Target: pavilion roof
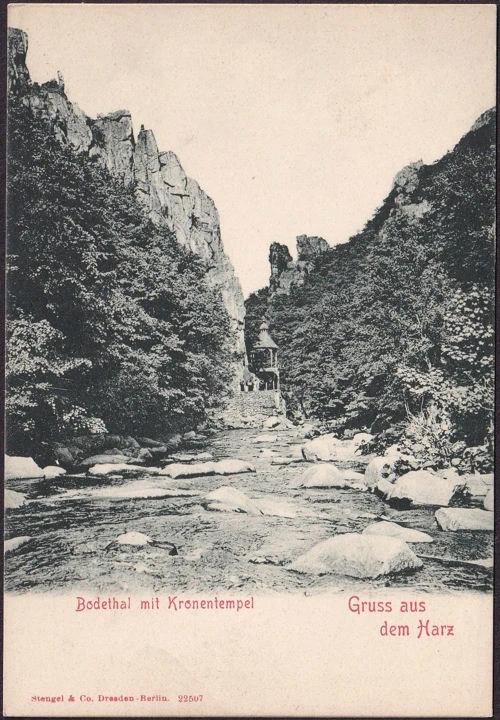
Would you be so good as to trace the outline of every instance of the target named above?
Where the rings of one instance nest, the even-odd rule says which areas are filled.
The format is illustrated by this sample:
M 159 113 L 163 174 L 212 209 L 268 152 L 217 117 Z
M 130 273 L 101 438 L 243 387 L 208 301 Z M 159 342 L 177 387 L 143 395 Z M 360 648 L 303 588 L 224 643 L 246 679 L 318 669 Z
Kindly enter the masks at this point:
M 259 335 L 257 341 L 254 346 L 255 349 L 266 349 L 264 348 L 278 349 L 277 345 L 269 334 L 267 322 L 263 321 L 260 327 Z

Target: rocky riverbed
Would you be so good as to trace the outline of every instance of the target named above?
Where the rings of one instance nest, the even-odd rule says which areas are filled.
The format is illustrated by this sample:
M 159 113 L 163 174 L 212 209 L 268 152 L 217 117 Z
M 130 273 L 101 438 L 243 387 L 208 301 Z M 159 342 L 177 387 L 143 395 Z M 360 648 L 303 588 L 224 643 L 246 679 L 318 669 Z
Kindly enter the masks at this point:
M 468 530 L 442 531 L 435 520 L 436 506 L 416 506 L 405 509 L 394 508 L 366 489 L 356 473 L 366 470 L 366 459 L 337 461 L 335 465 L 353 477 L 345 487 L 311 487 L 305 476 L 317 464 L 300 460 L 304 437 L 296 427 L 279 430 L 223 430 L 206 439 L 188 442 L 182 450 L 187 455 L 205 453 L 201 464 L 234 458 L 243 461 L 242 466 L 218 465 L 214 474 L 185 477 L 153 474 L 148 468 L 138 469 L 133 478 L 122 473 L 66 475 L 46 480 L 11 480 L 6 487 L 24 496 L 7 511 L 5 589 L 12 592 L 92 592 L 96 593 L 173 592 L 243 594 L 336 591 L 376 587 L 407 587 L 420 592 L 491 591 L 493 584 L 493 533 Z M 426 533 L 433 542 L 408 542 L 411 552 L 419 557 L 418 568 L 363 580 L 337 572 L 297 572 L 297 560 L 319 543 L 342 533 L 360 533 L 381 520 Z M 239 472 L 246 464 L 256 471 Z

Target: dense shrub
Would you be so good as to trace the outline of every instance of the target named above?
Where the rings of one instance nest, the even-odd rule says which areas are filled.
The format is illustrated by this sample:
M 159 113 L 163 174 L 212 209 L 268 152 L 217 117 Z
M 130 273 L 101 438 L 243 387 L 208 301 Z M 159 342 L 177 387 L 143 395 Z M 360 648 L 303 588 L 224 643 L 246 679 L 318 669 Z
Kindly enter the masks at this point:
M 152 226 L 131 192 L 114 181 L 105 170 L 94 165 L 88 158 L 60 145 L 47 121 L 36 117 L 17 99 L 12 97 L 9 110 L 8 183 L 8 262 L 7 303 L 9 336 L 7 370 L 8 395 L 7 420 L 9 450 L 19 452 L 29 450 L 42 438 L 55 440 L 77 431 L 135 432 L 153 436 L 191 425 L 204 417 L 206 408 L 219 398 L 228 381 L 230 357 L 230 323 L 219 294 L 209 287 L 203 261 L 181 248 L 168 230 Z
M 453 444 L 460 441 L 479 446 L 489 439 L 493 406 L 493 296 L 495 185 L 495 116 L 490 111 L 456 147 L 436 164 L 429 166 L 416 165 L 405 170 L 381 207 L 359 235 L 321 255 L 302 287 L 292 287 L 289 295 L 271 294 L 265 309 L 273 336 L 279 346 L 282 387 L 291 409 L 327 421 L 339 431 L 367 426 L 379 433 L 398 426 L 400 438 L 404 437 L 404 428 L 418 417 L 429 419 L 429 411 L 442 418 L 436 426 L 448 423 L 445 444 L 435 437 L 436 451 L 446 460 Z M 247 310 L 254 325 L 265 296 L 262 291 L 247 300 Z

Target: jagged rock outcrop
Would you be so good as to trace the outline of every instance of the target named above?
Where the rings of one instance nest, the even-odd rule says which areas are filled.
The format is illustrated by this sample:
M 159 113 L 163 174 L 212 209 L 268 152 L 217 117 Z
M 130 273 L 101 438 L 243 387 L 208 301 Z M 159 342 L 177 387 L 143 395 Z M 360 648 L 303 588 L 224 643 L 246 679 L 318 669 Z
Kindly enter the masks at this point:
M 422 159 L 406 166 L 396 174 L 393 184 L 393 186 L 399 194 L 405 193 L 407 195 L 415 191 L 419 184 L 419 172 L 423 167 Z
M 320 237 L 316 236 L 299 235 L 296 239 L 297 253 L 297 261 L 293 261 L 292 257 L 287 246 L 277 243 L 273 243 L 270 248 L 269 260 L 271 269 L 269 288 L 272 294 L 289 294 L 291 288 L 303 285 L 305 278 L 314 265 L 316 258 L 330 248 L 327 241 Z
M 135 141 L 130 111 L 122 110 L 106 115 L 98 115 L 97 119 L 91 124 L 92 140 L 89 150 L 89 156 L 103 164 L 112 175 L 122 180 L 127 187 L 134 184 L 134 157 Z
M 28 39 L 26 33 L 19 29 L 9 29 L 8 56 L 8 71 L 7 80 L 9 92 L 21 92 L 26 90 L 30 84 L 30 79 L 28 70 L 26 66 L 26 58 L 28 47 Z
M 486 126 L 495 122 L 496 114 L 496 106 L 487 110 L 479 116 L 472 126 L 470 132 L 474 133 Z
M 313 262 L 317 256 L 325 252 L 330 247 L 324 238 L 316 236 L 309 236 L 302 234 L 304 235 L 297 236 L 296 240 L 298 257 L 298 262 Z
M 419 202 L 414 201 L 415 196 L 420 184 L 422 172 L 425 172 L 425 167 L 421 159 L 406 166 L 398 172 L 394 180 L 392 191 L 394 195 L 394 201 L 395 211 L 399 211 L 403 213 L 413 222 L 420 220 L 431 208 L 431 204 L 427 199 L 423 199 Z
M 259 319 L 265 316 L 279 349 L 281 386 L 289 408 L 308 417 L 325 418 L 336 434 L 364 427 L 382 436 L 383 447 L 399 440 L 420 448 L 410 464 L 403 458 L 397 472 L 437 469 L 450 460 L 464 472 L 491 470 L 491 391 L 493 359 L 495 199 L 495 109 L 487 110 L 449 152 L 428 166 L 415 161 L 398 172 L 386 197 L 363 228 L 347 241 L 323 252 L 323 243 L 310 243 L 312 256 L 318 252 L 299 292 L 293 290 L 304 255 L 303 244 L 297 263 L 288 260 L 288 252 L 272 246 L 272 283 L 247 298 L 247 345 L 252 348 Z M 396 488 L 391 467 L 376 469 L 375 491 L 400 505 L 409 502 L 438 504 L 436 477 L 430 478 L 428 493 L 420 479 L 416 488 Z M 421 444 L 433 422 L 442 427 L 452 450 L 431 441 Z M 455 488 L 443 488 L 442 505 L 448 504 Z
M 142 126 L 136 140 L 129 111 L 121 110 L 92 119 L 67 97 L 62 76 L 41 86 L 31 82 L 26 62 L 28 43 L 27 35 L 22 30 L 9 28 L 8 35 L 8 89 L 18 95 L 34 112 L 51 123 L 55 135 L 62 144 L 71 146 L 76 152 L 84 152 L 127 186 L 135 189 L 136 195 L 154 223 L 160 225 L 165 224 L 175 235 L 179 243 L 201 257 L 207 263 L 209 281 L 215 289 L 219 290 L 235 331 L 235 388 L 242 374 L 245 355 L 244 330 L 244 300 L 239 281 L 222 245 L 218 211 L 212 199 L 202 190 L 197 182 L 186 175 L 178 158 L 172 151 L 160 152 L 153 133 Z
M 280 285 L 280 280 L 285 272 L 294 267 L 294 261 L 287 246 L 276 242 L 271 244 L 269 254 L 270 272 L 271 270 L 269 285 L 271 292 L 276 292 Z

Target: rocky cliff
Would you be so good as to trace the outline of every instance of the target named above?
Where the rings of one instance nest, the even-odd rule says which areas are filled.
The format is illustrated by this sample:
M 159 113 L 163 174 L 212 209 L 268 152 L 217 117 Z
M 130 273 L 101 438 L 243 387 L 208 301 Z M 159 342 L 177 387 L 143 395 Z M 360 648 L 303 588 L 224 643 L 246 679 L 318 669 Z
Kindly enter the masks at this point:
M 433 164 L 411 163 L 398 172 L 386 198 L 361 231 L 344 243 L 328 249 L 322 240 L 298 238 L 298 261 L 294 263 L 286 246 L 274 244 L 270 251 L 271 273 L 270 286 L 255 293 L 246 301 L 248 347 L 252 343 L 258 323 L 265 314 L 279 351 L 281 388 L 290 411 L 327 420 L 335 431 L 370 428 L 372 433 L 387 432 L 383 443 L 393 444 L 407 434 L 415 447 L 425 440 L 427 463 L 439 457 L 443 463 L 455 456 L 454 467 L 468 467 L 464 448 L 469 447 L 473 465 L 483 470 L 488 466 L 493 412 L 495 193 L 496 112 L 494 107 L 483 114 L 451 150 Z
M 272 294 L 289 294 L 291 288 L 303 285 L 307 275 L 314 266 L 316 259 L 331 247 L 322 237 L 302 235 L 296 237 L 297 255 L 297 261 L 293 261 L 292 257 L 287 246 L 274 242 L 270 247 L 269 259 L 271 272 L 269 288 Z
M 18 29 L 8 29 L 8 91 L 18 94 L 34 113 L 49 120 L 56 136 L 62 144 L 72 147 L 77 152 L 84 152 L 127 186 L 134 188 L 137 197 L 155 224 L 164 224 L 173 231 L 179 243 L 198 255 L 207 263 L 209 280 L 212 286 L 220 292 L 236 333 L 235 349 L 235 375 L 241 373 L 245 356 L 244 327 L 245 312 L 243 295 L 232 265 L 223 248 L 218 211 L 212 199 L 202 190 L 197 182 L 187 176 L 174 152 L 159 152 L 153 132 L 142 127 L 135 138 L 130 112 L 121 110 L 92 119 L 67 97 L 62 76 L 41 86 L 31 81 L 26 62 L 28 39 L 26 33 Z

